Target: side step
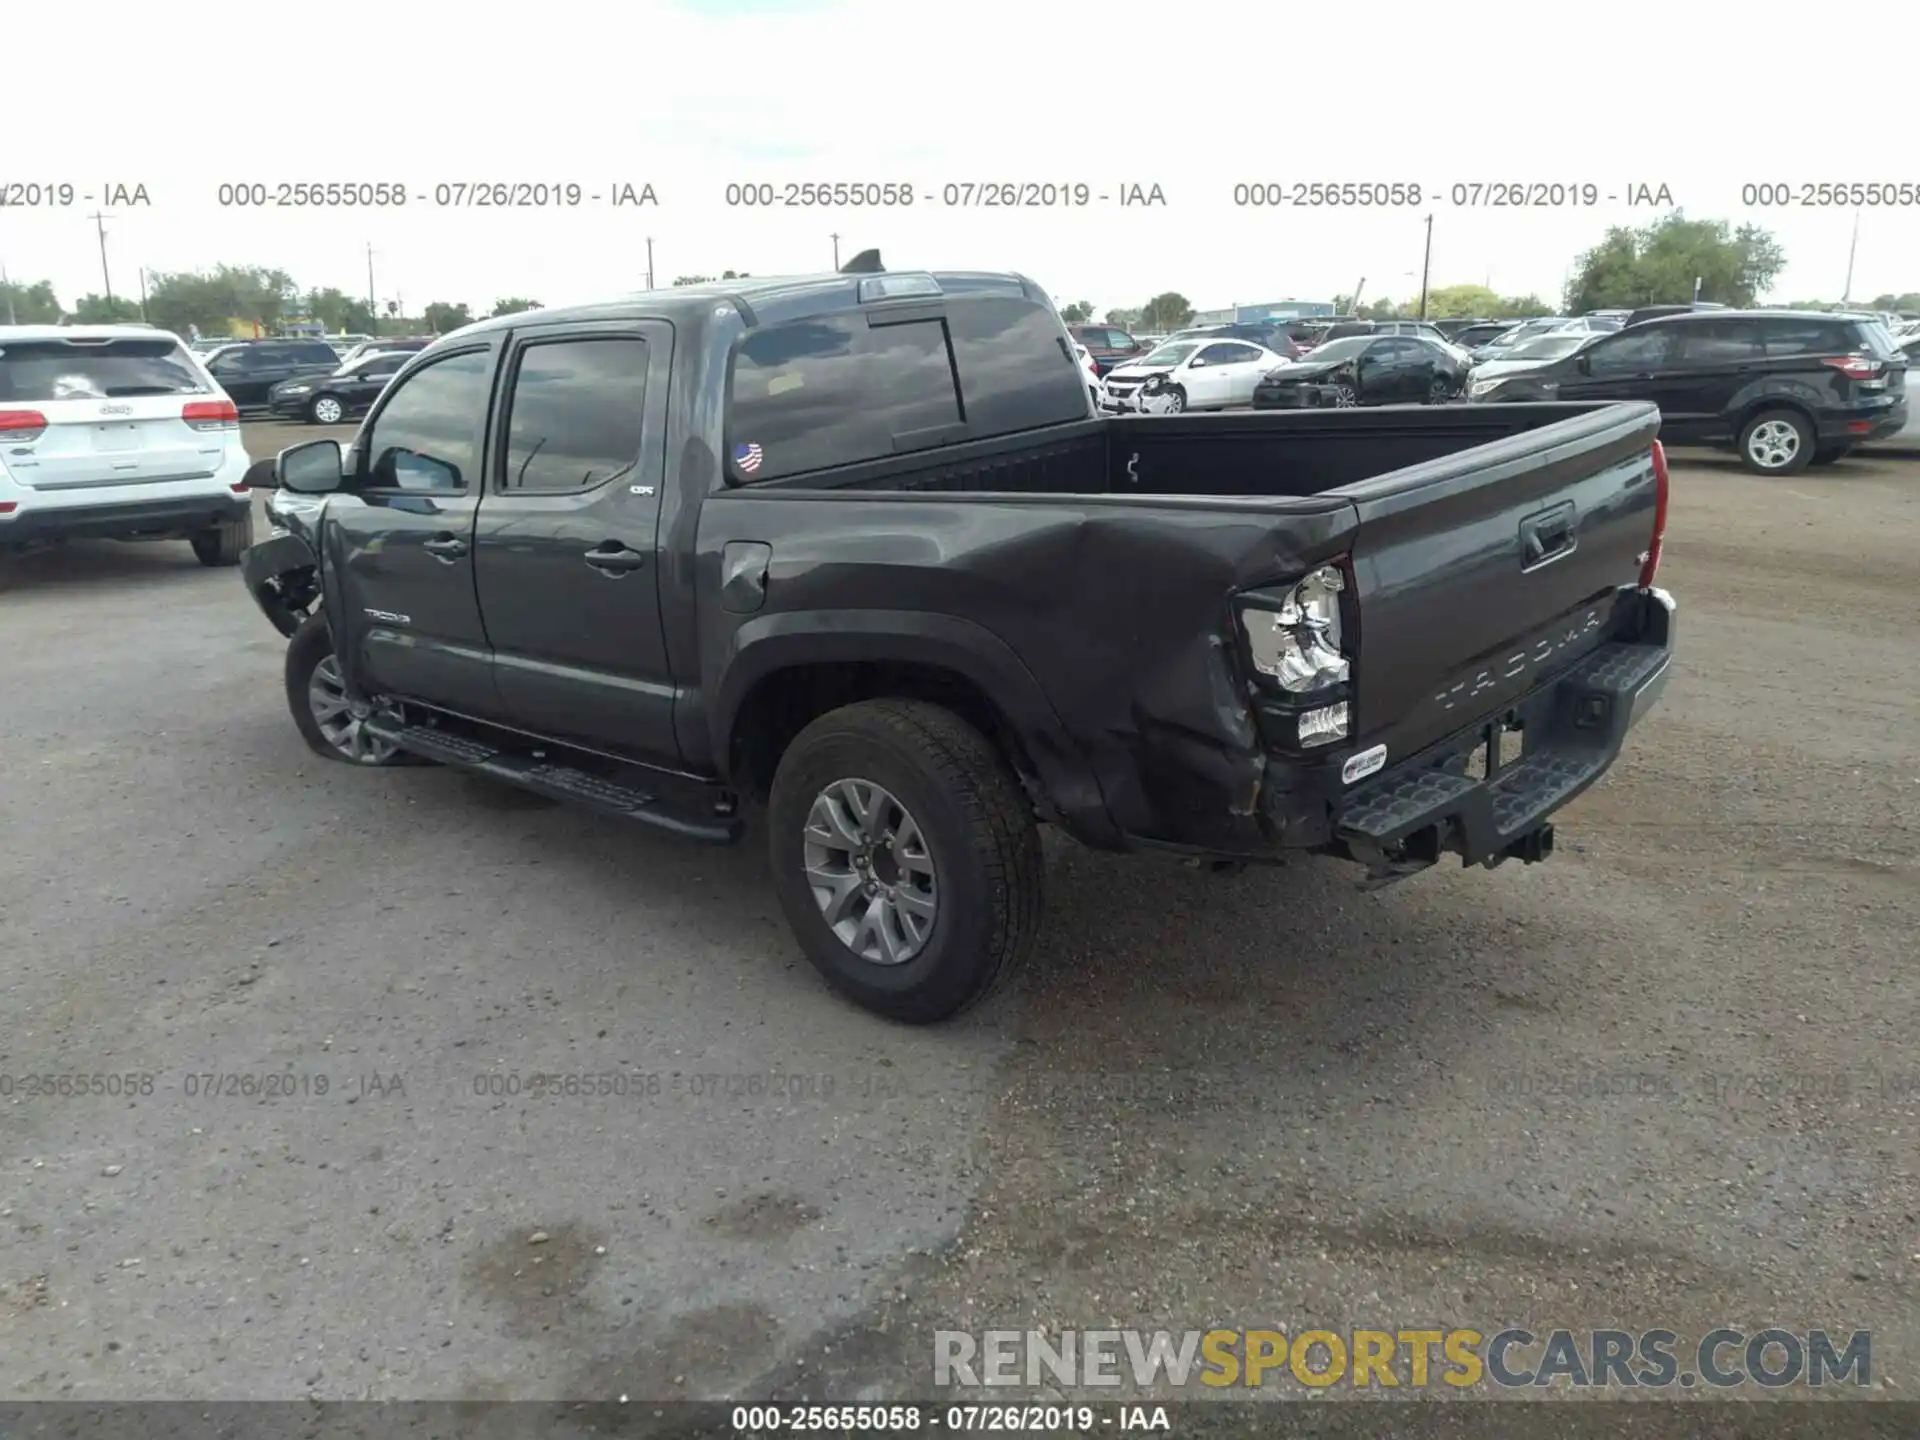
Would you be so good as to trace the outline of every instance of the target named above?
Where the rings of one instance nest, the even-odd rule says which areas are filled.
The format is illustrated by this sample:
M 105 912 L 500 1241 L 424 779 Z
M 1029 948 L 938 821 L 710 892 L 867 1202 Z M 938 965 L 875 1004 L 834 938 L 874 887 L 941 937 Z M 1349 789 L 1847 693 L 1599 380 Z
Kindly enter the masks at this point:
M 516 786 L 523 789 L 701 843 L 722 845 L 738 843 L 745 831 L 744 821 L 731 811 L 731 799 L 717 787 L 700 787 L 698 782 L 661 773 L 657 784 L 647 788 L 585 768 L 598 757 L 578 756 L 583 763 L 573 766 L 555 758 L 566 747 L 535 742 L 529 737 L 497 740 L 427 725 L 398 726 L 377 718 L 367 721 L 367 730 L 374 736 L 422 758 Z M 677 806 L 658 791 L 684 791 Z M 711 807 L 708 817 L 695 817 L 701 800 Z M 638 773 L 643 767 L 621 767 Z

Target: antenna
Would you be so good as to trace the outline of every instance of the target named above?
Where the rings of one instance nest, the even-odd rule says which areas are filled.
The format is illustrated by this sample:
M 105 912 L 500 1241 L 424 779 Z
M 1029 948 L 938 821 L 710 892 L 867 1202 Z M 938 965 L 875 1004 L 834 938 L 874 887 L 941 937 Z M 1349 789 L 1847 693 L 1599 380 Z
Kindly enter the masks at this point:
M 840 268 L 840 274 L 874 274 L 885 273 L 878 248 L 860 252 Z

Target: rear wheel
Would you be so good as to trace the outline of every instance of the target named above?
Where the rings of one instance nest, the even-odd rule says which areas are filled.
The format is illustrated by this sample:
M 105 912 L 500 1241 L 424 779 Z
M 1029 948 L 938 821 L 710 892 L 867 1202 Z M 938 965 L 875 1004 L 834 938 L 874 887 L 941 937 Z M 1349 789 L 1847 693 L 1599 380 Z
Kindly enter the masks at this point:
M 333 425 L 341 423 L 345 416 L 344 404 L 335 396 L 324 394 L 315 398 L 311 403 L 309 409 L 309 418 L 314 423 L 325 425 Z
M 375 740 L 364 727 L 373 709 L 348 697 L 324 614 L 315 613 L 304 622 L 290 641 L 285 663 L 285 686 L 288 703 L 297 727 L 309 747 L 325 758 L 366 767 L 419 763 L 390 744 Z
M 1426 399 L 1427 404 L 1444 404 L 1449 402 L 1456 392 L 1445 376 L 1435 375 L 1430 383 Z
M 1852 450 L 1853 446 L 1830 446 L 1816 449 L 1809 464 L 1815 466 L 1830 465 L 1846 457 Z
M 814 720 L 789 746 L 776 772 L 767 812 L 770 859 L 781 905 L 807 957 L 835 989 L 873 1012 L 917 1025 L 942 1021 L 979 1002 L 1016 972 L 1039 931 L 1044 867 L 1036 826 L 1016 778 L 986 737 L 946 709 L 922 702 L 885 700 L 850 705 Z
M 224 567 L 238 564 L 242 554 L 252 543 L 253 537 L 251 512 L 240 518 L 192 535 L 189 539 L 194 554 L 203 565 L 211 567 Z
M 1758 413 L 1741 431 L 1738 446 L 1742 463 L 1752 472 L 1773 475 L 1790 475 L 1804 470 L 1813 458 L 1815 447 L 1811 423 L 1796 411 L 1777 409 Z

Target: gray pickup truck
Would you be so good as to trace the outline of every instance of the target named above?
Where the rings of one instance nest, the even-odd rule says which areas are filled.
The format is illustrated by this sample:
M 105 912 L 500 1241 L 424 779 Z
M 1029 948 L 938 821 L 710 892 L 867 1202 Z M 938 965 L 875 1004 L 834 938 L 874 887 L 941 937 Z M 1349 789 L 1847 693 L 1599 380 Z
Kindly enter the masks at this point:
M 730 843 L 760 815 L 782 904 L 804 951 L 832 984 L 872 1010 L 910 1022 L 937 1022 L 983 997 L 1033 947 L 1042 918 L 1041 822 L 1105 850 L 1165 852 L 1228 868 L 1315 852 L 1357 861 L 1372 884 L 1404 878 L 1451 854 L 1470 866 L 1545 859 L 1557 809 L 1603 774 L 1664 685 L 1674 642 L 1674 601 L 1656 586 L 1668 481 L 1652 405 L 1512 405 L 1114 418 L 1094 414 L 1064 327 L 1042 289 L 1016 274 L 885 272 L 870 253 L 844 274 L 732 282 L 488 320 L 443 338 L 405 365 L 349 445 L 315 440 L 254 467 L 275 525 L 242 561 L 248 589 L 290 642 L 284 682 L 295 722 L 315 751 L 359 764 L 451 764 L 690 839 Z

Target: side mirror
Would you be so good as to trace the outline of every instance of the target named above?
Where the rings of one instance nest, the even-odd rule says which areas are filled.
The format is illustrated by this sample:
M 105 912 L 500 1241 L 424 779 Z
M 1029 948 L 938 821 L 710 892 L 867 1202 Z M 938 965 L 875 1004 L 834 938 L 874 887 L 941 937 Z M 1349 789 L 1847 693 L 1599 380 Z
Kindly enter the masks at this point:
M 305 494 L 326 494 L 339 490 L 343 477 L 343 452 L 338 440 L 326 439 L 304 443 L 281 451 L 274 462 L 280 486 L 290 491 Z
M 248 489 L 271 490 L 280 488 L 275 459 L 263 459 L 250 466 L 244 478 L 244 483 Z
M 1205 368 L 1209 366 L 1211 362 L 1206 361 L 1205 359 L 1196 357 L 1188 363 L 1188 369 L 1201 368 Z

